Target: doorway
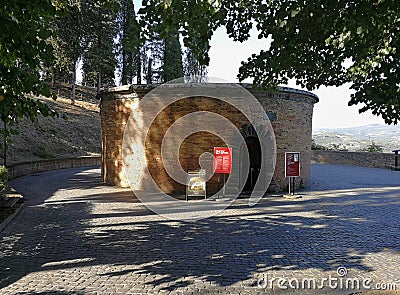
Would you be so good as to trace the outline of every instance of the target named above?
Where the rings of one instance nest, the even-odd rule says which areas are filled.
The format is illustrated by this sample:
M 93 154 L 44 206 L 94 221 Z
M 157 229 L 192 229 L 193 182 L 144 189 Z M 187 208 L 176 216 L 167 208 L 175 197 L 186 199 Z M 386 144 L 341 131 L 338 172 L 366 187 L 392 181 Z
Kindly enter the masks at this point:
M 249 153 L 249 171 L 247 179 L 242 191 L 246 192 L 253 191 L 253 190 L 258 179 L 261 167 L 261 160 L 262 156 L 261 145 L 259 140 L 258 137 L 252 136 L 245 138 L 245 142 Z

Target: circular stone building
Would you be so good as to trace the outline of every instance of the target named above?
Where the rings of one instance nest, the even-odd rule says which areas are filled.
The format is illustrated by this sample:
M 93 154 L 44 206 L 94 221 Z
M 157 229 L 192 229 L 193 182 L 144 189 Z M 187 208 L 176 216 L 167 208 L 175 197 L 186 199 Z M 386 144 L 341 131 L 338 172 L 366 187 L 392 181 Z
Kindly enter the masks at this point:
M 188 114 L 196 112 L 211 112 L 219 114 L 234 124 L 241 134 L 249 152 L 248 177 L 243 180 L 231 180 L 229 190 L 233 193 L 238 193 L 240 187 L 242 192 L 251 192 L 259 176 L 262 151 L 260 141 L 254 129 L 242 112 L 228 103 L 205 95 L 190 97 L 175 93 L 182 98 L 167 106 L 154 118 L 150 118 L 151 127 L 145 133 L 138 124 L 133 131 L 134 135 L 138 140 L 131 144 L 132 156 L 144 150 L 146 160 L 131 164 L 145 166 L 160 189 L 169 194 L 184 193 L 186 188 L 184 184 L 178 183 L 167 172 L 164 166 L 161 149 L 162 141 L 168 130 L 177 120 Z M 248 84 L 240 84 L 246 89 L 259 101 L 270 121 L 276 140 L 275 168 L 270 186 L 270 191 L 286 191 L 288 186 L 288 180 L 285 176 L 285 152 L 300 152 L 300 177 L 296 179 L 296 187 L 306 187 L 310 181 L 311 146 L 313 105 L 318 102 L 318 97 L 310 92 L 281 87 L 277 92 L 255 90 Z M 125 176 L 123 156 L 123 138 L 128 119 L 132 112 L 138 112 L 138 106 L 142 98 L 158 86 L 152 85 L 128 85 L 104 90 L 99 94 L 101 101 L 102 159 L 102 173 L 103 181 L 109 184 L 124 187 L 129 185 Z M 225 147 L 224 142 L 216 135 L 209 132 L 201 131 L 189 136 L 176 147 L 180 165 L 184 171 L 200 169 L 201 156 L 208 155 L 208 161 L 212 167 L 212 157 L 214 147 Z M 212 168 L 207 170 L 207 193 L 212 194 L 218 191 L 223 185 L 219 175 L 213 175 Z M 129 183 L 134 190 L 144 190 L 143 182 L 144 172 L 137 175 L 129 175 L 130 179 L 135 179 L 134 183 Z M 233 147 L 233 155 L 232 166 L 241 165 L 242 151 L 240 147 Z M 146 114 L 142 113 L 141 118 L 146 119 Z

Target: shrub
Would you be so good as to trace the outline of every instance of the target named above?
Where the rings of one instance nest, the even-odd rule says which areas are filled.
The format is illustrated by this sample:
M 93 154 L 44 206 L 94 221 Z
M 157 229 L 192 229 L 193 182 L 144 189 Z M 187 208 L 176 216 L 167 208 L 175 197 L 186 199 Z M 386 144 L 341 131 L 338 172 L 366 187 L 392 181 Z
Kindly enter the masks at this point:
M 366 149 L 367 152 L 383 152 L 383 147 L 379 145 L 374 142 L 372 142 Z
M 326 150 L 328 149 L 324 146 L 316 143 L 314 139 L 312 139 L 312 143 L 311 148 L 313 150 Z
M 40 147 L 33 151 L 33 153 L 34 155 L 40 158 L 44 159 L 48 159 L 55 158 L 55 154 L 51 151 L 49 150 L 45 147 Z
M 1 191 L 7 188 L 8 186 L 8 182 L 9 180 L 8 175 L 8 171 L 6 167 L 4 166 L 0 166 L 0 189 Z

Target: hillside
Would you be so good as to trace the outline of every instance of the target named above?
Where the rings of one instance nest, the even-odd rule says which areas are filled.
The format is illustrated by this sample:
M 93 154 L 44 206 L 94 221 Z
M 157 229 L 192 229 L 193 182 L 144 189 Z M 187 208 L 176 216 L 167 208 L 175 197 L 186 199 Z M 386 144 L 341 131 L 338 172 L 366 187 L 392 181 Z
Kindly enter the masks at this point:
M 77 100 L 75 105 L 71 105 L 71 100 L 59 96 L 56 101 L 46 98 L 40 99 L 57 111 L 60 115 L 65 114 L 68 119 L 56 118 L 46 118 L 40 117 L 35 124 L 23 118 L 17 128 L 19 134 L 11 136 L 11 141 L 8 145 L 7 160 L 7 164 L 22 161 L 63 157 L 77 156 L 100 155 L 101 151 L 101 138 L 99 108 L 98 102 L 88 99 L 85 101 Z M 3 162 L 2 156 L 0 161 Z
M 400 126 L 373 124 L 370 125 L 346 128 L 335 128 L 313 129 L 313 138 L 315 143 L 332 149 L 336 145 L 341 149 L 345 149 L 351 151 L 360 151 L 364 150 L 373 143 L 374 143 L 382 147 L 384 152 L 390 152 L 395 149 L 400 149 Z

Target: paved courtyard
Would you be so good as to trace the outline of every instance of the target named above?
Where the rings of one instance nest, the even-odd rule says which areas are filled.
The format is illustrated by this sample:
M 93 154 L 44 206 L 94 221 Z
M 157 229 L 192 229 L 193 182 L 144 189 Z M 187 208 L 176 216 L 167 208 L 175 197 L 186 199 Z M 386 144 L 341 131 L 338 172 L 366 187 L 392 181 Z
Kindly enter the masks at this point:
M 396 284 L 400 289 L 400 173 L 387 170 L 331 165 L 313 165 L 312 170 L 313 183 L 300 199 L 288 199 L 278 196 L 265 198 L 256 206 L 248 207 L 245 199 L 240 199 L 227 209 L 214 217 L 194 222 L 171 221 L 154 214 L 135 199 L 129 190 L 106 186 L 100 183 L 100 168 L 85 168 L 61 170 L 15 179 L 11 184 L 26 197 L 25 207 L 0 235 L 0 294 L 221 294 L 352 294 L 370 288 L 392 289 Z

